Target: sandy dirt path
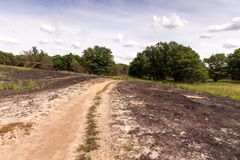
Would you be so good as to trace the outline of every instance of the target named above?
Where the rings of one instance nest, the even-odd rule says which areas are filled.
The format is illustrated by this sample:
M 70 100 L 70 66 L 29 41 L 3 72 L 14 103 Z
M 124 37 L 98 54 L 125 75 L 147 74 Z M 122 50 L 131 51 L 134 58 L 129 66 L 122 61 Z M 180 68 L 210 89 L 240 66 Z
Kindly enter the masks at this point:
M 50 115 L 43 123 L 38 125 L 33 131 L 29 137 L 20 139 L 19 138 L 18 143 L 9 146 L 0 157 L 1 160 L 71 160 L 75 159 L 76 153 L 74 154 L 78 145 L 81 143 L 84 138 L 84 132 L 86 119 L 86 115 L 88 111 L 88 109 L 92 104 L 92 102 L 98 91 L 102 90 L 105 86 L 114 81 L 108 80 L 100 83 L 97 83 L 91 86 L 79 96 L 73 97 L 71 103 L 63 105 L 61 109 L 55 113 Z M 105 113 L 106 107 L 105 109 L 101 113 Z M 108 87 L 111 88 L 111 85 Z
M 99 115 L 97 119 L 99 135 L 98 134 L 99 140 L 98 139 L 99 148 L 91 153 L 91 155 L 92 159 L 97 160 L 114 160 L 115 158 L 115 151 L 114 147 L 115 145 L 111 136 L 111 125 L 110 127 L 112 117 L 111 116 L 112 113 L 111 108 L 111 92 L 114 88 L 115 90 L 116 84 L 119 82 L 114 82 L 116 83 L 113 83 L 107 88 L 105 92 L 102 93 L 101 98 L 101 103 L 97 110 L 98 115 Z

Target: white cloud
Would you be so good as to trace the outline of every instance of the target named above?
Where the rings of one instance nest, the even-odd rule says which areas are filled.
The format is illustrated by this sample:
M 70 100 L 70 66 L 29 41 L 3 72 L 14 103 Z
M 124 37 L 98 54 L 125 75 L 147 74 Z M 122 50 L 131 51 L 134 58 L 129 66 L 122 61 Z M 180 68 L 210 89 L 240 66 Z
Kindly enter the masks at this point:
M 63 40 L 61 39 L 56 39 L 55 41 L 55 45 L 56 44 L 60 45 L 63 44 Z
M 171 14 L 173 15 L 165 16 L 160 16 L 162 17 L 157 16 L 153 16 L 154 25 L 152 26 L 156 29 L 158 29 L 162 27 L 169 29 L 174 29 L 182 27 L 186 24 L 186 20 L 182 18 L 179 15 L 175 14 Z
M 19 44 L 20 43 L 19 40 L 16 39 L 12 37 L 6 37 L 0 36 L 0 42 L 11 44 Z
M 56 32 L 56 28 L 53 26 L 46 24 L 42 24 L 40 28 L 40 30 L 45 32 L 49 34 L 54 34 L 52 33 Z
M 214 37 L 216 35 L 209 33 L 203 33 L 198 37 L 201 38 L 207 38 L 208 39 Z
M 76 49 L 80 49 L 81 47 L 80 48 L 80 43 L 78 42 L 73 42 L 72 45 L 73 48 Z
M 132 40 L 130 40 L 126 41 L 123 45 L 123 47 L 134 47 L 139 45 L 136 41 Z
M 231 39 L 227 40 L 225 44 L 222 46 L 225 48 L 236 48 L 240 47 L 240 39 Z
M 44 39 L 43 39 L 39 41 L 39 44 L 48 44 L 50 42 L 48 40 Z
M 211 32 L 215 32 L 230 31 L 239 30 L 240 28 L 240 17 L 236 17 L 234 18 L 233 18 L 232 22 L 219 25 L 213 25 L 208 28 L 208 31 Z
M 116 34 L 118 35 L 113 39 L 115 42 L 122 42 L 124 38 L 124 35 L 120 33 Z

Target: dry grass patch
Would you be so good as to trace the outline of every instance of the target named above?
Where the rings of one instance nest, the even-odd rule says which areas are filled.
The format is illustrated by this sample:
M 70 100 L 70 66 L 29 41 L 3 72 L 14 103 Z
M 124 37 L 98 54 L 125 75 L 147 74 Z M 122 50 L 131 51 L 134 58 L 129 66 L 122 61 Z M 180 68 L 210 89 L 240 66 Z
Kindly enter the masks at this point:
M 11 123 L 6 125 L 0 126 L 0 135 L 3 135 L 7 133 L 12 132 L 16 129 L 18 129 L 24 131 L 24 135 L 29 135 L 30 133 L 30 131 L 33 125 L 32 123 L 25 123 L 21 122 L 17 122 L 15 123 Z
M 133 151 L 134 147 L 134 145 L 130 143 L 126 143 L 128 144 L 124 144 L 123 147 L 123 148 L 125 152 L 129 152 Z

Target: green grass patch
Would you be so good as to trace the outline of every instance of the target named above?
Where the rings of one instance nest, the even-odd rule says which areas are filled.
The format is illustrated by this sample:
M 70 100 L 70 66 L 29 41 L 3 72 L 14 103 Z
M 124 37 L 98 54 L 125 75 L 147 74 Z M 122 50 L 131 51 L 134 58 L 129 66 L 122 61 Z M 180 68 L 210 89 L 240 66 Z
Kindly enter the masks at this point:
M 229 97 L 236 100 L 240 100 L 240 81 L 223 80 L 218 82 L 208 81 L 205 83 L 195 83 L 191 84 L 183 83 L 179 83 L 167 81 L 154 81 L 146 80 L 130 77 L 124 76 L 126 77 L 122 77 L 116 76 L 118 77 L 112 77 L 110 78 L 121 80 L 134 81 L 139 82 L 150 83 L 156 85 L 165 85 L 174 86 L 189 90 L 204 93 L 209 93 L 215 95 L 227 97 Z
M 220 81 L 218 82 L 209 82 L 202 84 L 187 84 L 179 83 L 173 84 L 173 85 L 186 89 L 199 92 L 204 92 L 216 95 L 229 97 L 236 100 L 240 100 L 240 83 L 233 82 L 229 81 Z M 171 83 L 170 85 L 172 85 Z
M 30 81 L 16 81 L 4 82 L 0 82 L 0 91 L 9 90 L 17 91 L 32 90 L 36 89 L 40 89 L 46 84 L 43 82 L 36 82 L 32 80 L 28 80 Z

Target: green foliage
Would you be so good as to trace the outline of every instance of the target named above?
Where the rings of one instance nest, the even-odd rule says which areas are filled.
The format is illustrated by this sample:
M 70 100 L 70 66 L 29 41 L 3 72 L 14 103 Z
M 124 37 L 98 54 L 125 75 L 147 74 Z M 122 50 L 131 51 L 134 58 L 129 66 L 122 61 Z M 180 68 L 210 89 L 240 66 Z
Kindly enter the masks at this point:
M 16 91 L 31 90 L 37 89 L 43 87 L 40 85 L 44 85 L 43 84 L 35 82 L 35 81 L 30 80 L 28 81 L 18 81 L 2 82 L 0 84 L 0 91 L 3 90 L 12 90 Z
M 208 68 L 210 79 L 211 77 L 214 81 L 218 81 L 218 80 L 226 78 L 228 74 L 227 71 L 227 58 L 224 53 L 220 53 L 218 54 L 214 54 L 210 56 L 212 57 L 204 59 L 204 62 L 208 64 Z
M 165 79 L 166 75 L 166 71 L 167 67 L 165 61 L 166 56 L 164 55 L 167 53 L 165 53 L 161 50 L 163 46 L 163 43 L 159 43 L 155 46 L 151 46 L 146 48 L 143 52 L 146 56 L 148 59 L 149 63 L 145 64 L 147 65 L 148 69 L 149 78 L 155 80 Z
M 56 55 L 52 57 L 53 67 L 55 70 L 65 70 L 65 69 L 62 58 L 60 55 Z
M 142 78 L 145 76 L 148 76 L 149 70 L 149 63 L 150 63 L 147 56 L 143 53 L 138 53 L 136 58 L 134 58 L 134 59 L 130 64 L 129 71 L 129 75 L 131 75 L 135 77 Z
M 207 73 L 206 69 L 204 65 L 201 61 L 198 54 L 189 47 L 186 47 L 175 42 L 165 43 L 160 42 L 153 46 L 147 47 L 142 53 L 138 53 L 137 57 L 131 62 L 129 70 L 129 75 L 134 76 L 140 78 L 147 77 L 153 80 L 162 80 L 168 78 L 173 78 L 175 82 L 204 82 L 207 77 Z
M 228 65 L 229 73 L 230 74 L 232 79 L 235 80 L 240 80 L 240 48 L 236 50 L 235 49 L 234 53 L 229 55 L 228 58 L 228 62 L 227 60 Z
M 62 56 L 58 55 L 52 57 L 53 65 L 54 69 L 57 70 L 65 70 L 79 72 L 83 72 L 84 70 L 83 71 L 81 64 L 82 66 L 82 61 L 80 56 L 76 55 L 74 55 L 71 53 L 66 55 L 65 55 L 61 57 Z
M 2 51 L 0 51 L 0 64 L 7 65 L 15 65 L 16 64 L 16 60 L 15 56 L 11 53 L 7 53 Z
M 172 76 L 175 82 L 186 82 L 190 83 L 195 82 L 205 82 L 207 77 L 207 72 L 205 67 L 201 61 L 199 55 L 189 47 L 186 47 L 182 45 L 180 45 L 175 42 L 170 42 L 169 45 L 169 49 L 166 56 L 167 58 L 166 62 L 167 62 L 168 69 L 170 72 L 169 76 Z
M 114 74 L 113 71 L 114 71 L 115 63 L 113 59 L 112 51 L 109 49 L 104 47 L 94 46 L 94 48 L 89 48 L 83 51 L 82 62 L 83 62 L 83 66 L 86 70 L 87 72 L 91 74 L 104 75 L 109 75 Z

